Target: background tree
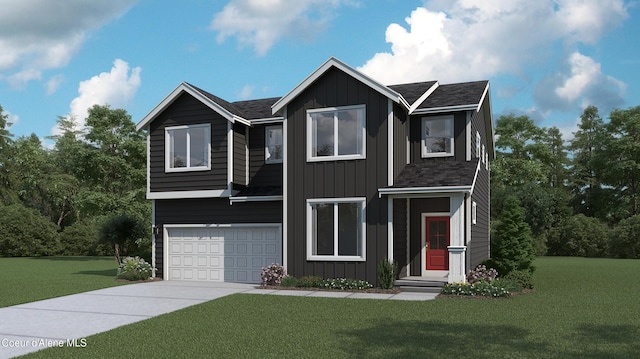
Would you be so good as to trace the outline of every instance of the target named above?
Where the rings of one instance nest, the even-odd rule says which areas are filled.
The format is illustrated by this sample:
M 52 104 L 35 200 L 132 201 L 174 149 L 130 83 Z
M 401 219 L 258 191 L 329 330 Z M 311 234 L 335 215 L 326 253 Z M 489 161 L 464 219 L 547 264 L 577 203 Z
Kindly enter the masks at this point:
M 13 184 L 11 179 L 10 162 L 13 157 L 14 159 L 13 148 L 13 136 L 7 128 L 12 124 L 8 122 L 8 116 L 4 111 L 0 104 L 0 204 L 7 204 L 15 202 L 14 194 L 11 189 Z
M 609 245 L 609 250 L 610 256 L 617 258 L 629 258 L 640 259 L 640 215 L 637 215 L 623 220 L 617 224 L 612 233 Z

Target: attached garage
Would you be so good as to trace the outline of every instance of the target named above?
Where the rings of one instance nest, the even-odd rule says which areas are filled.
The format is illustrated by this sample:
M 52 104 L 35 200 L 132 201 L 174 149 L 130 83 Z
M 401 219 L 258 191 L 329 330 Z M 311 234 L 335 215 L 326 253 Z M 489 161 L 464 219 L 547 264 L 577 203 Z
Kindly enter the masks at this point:
M 260 275 L 262 268 L 274 263 L 282 263 L 282 237 L 280 224 L 213 224 L 209 225 L 164 225 L 164 280 L 175 280 L 227 282 L 250 283 L 261 283 Z

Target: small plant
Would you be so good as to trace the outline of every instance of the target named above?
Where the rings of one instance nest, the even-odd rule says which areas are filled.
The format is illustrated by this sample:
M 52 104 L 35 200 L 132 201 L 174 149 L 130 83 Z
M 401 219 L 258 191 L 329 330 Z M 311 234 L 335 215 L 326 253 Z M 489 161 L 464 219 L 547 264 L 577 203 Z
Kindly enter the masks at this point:
M 269 266 L 262 268 L 261 277 L 263 285 L 280 285 L 283 278 L 287 276 L 286 268 L 285 268 L 277 263 L 274 263 Z
M 522 289 L 532 289 L 534 288 L 532 276 L 531 272 L 523 270 L 515 270 L 517 271 L 512 271 L 507 274 L 503 279 L 508 280 L 518 283 Z
M 143 259 L 137 256 L 135 257 L 125 257 L 120 264 L 117 273 L 117 279 L 122 279 L 134 281 L 139 280 L 145 280 L 149 279 L 152 275 L 153 271 L 153 267 Z
M 318 276 L 304 276 L 300 278 L 299 277 L 297 286 L 300 287 L 321 287 L 323 282 L 322 278 Z
M 471 284 L 481 282 L 485 282 L 490 283 L 498 277 L 498 272 L 493 268 L 488 269 L 484 264 L 480 264 L 473 270 L 468 271 L 467 276 L 467 281 Z
M 505 288 L 483 281 L 475 283 L 450 283 L 445 285 L 441 291 L 441 294 L 449 295 L 468 296 L 498 297 L 508 297 L 511 293 Z
M 386 257 L 380 261 L 378 268 L 378 277 L 380 285 L 380 288 L 385 289 L 389 289 L 393 288 L 395 282 L 397 271 L 397 263 L 389 261 Z
M 323 288 L 335 289 L 344 290 L 350 290 L 355 289 L 360 290 L 372 288 L 374 286 L 367 282 L 368 281 L 346 278 L 338 278 L 334 279 L 325 279 L 322 284 Z
M 503 288 L 510 292 L 511 293 L 515 293 L 520 292 L 524 289 L 523 288 L 518 282 L 513 280 L 503 278 L 499 278 L 494 280 L 491 284 L 496 287 Z
M 288 275 L 281 279 L 281 286 L 284 287 L 294 287 L 298 286 L 299 281 L 298 280 L 296 277 Z

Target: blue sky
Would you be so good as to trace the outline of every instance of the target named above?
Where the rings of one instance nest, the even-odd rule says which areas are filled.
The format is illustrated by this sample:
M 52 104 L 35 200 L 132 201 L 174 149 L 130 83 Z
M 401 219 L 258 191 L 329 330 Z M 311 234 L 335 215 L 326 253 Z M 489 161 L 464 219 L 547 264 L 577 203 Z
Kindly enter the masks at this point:
M 569 138 L 585 106 L 596 105 L 604 118 L 612 108 L 628 108 L 640 104 L 640 0 L 531 0 L 457 1 L 441 0 L 419 1 L 397 0 L 241 0 L 219 1 L 109 0 L 53 2 L 48 0 L 0 0 L 0 102 L 13 125 L 10 130 L 16 137 L 34 133 L 43 138 L 54 133 L 57 117 L 74 115 L 81 124 L 89 106 L 108 103 L 114 108 L 125 108 L 136 123 L 184 80 L 230 101 L 283 96 L 332 55 L 385 84 L 437 80 L 444 83 L 490 79 L 494 118 L 510 113 L 530 115 L 540 126 L 556 126 Z

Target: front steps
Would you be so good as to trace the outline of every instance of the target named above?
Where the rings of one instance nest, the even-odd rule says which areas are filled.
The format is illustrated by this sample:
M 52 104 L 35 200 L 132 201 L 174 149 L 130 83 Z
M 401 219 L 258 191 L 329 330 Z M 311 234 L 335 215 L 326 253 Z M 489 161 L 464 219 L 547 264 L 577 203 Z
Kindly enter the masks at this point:
M 436 293 L 440 293 L 441 290 L 447 282 L 443 280 L 434 278 L 414 277 L 405 277 L 407 278 L 402 278 L 395 281 L 395 286 L 403 292 L 413 292 Z

